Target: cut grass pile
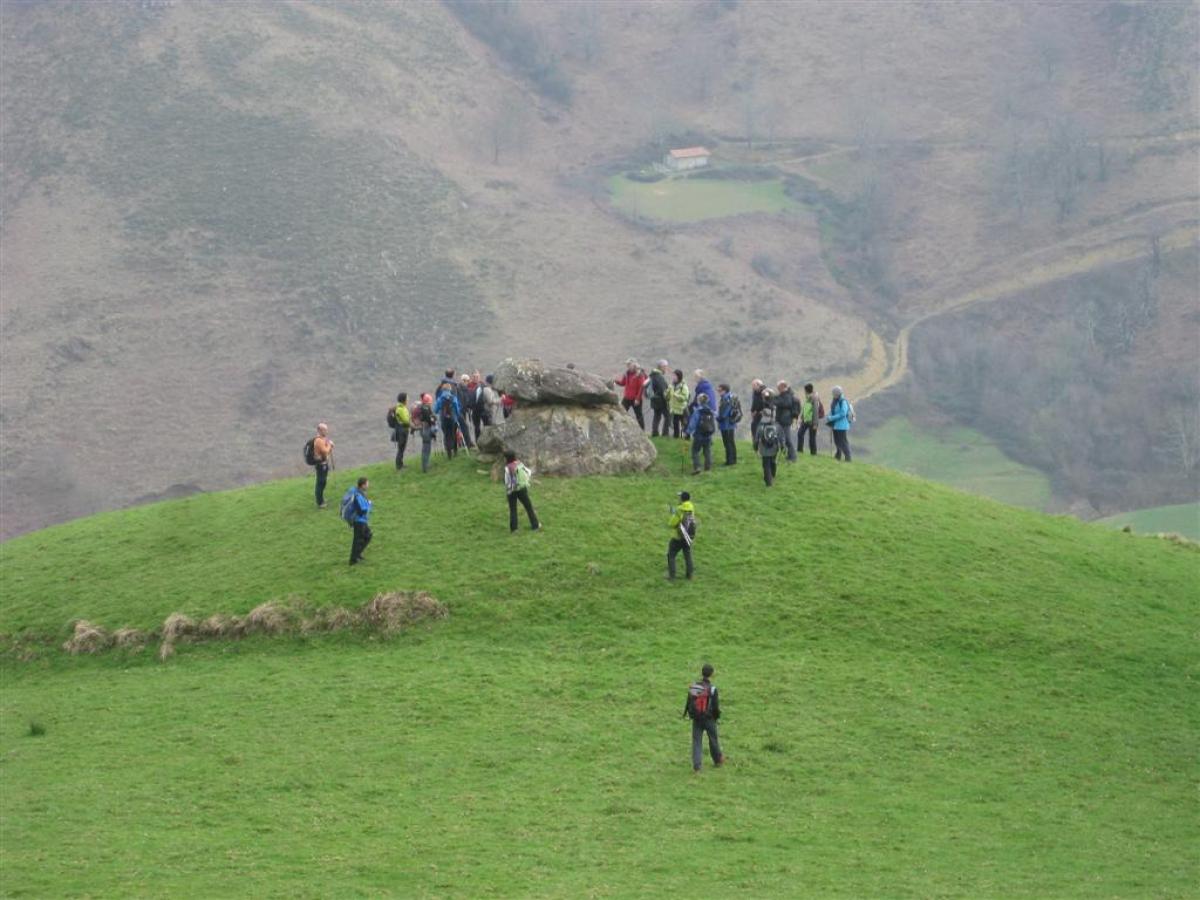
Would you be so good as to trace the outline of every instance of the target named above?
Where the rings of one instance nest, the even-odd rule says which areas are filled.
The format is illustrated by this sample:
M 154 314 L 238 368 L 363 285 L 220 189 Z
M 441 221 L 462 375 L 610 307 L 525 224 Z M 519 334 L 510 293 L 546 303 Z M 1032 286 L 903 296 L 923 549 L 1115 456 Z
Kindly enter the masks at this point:
M 776 178 L 759 181 L 722 180 L 676 177 L 643 184 L 618 175 L 610 179 L 609 184 L 614 206 L 628 214 L 662 221 L 687 223 L 748 213 L 778 213 L 797 208 L 797 204 L 785 194 L 782 180 Z
M 708 892 L 718 896 L 932 896 L 1187 895 L 1200 879 L 1194 848 L 1199 717 L 1194 700 L 1197 550 L 995 504 L 875 467 L 816 458 L 782 466 L 777 488 L 765 490 L 753 461 L 694 479 L 679 474 L 676 446 L 663 441 L 658 466 L 641 477 L 535 481 L 533 496 L 547 530 L 508 535 L 502 490 L 468 459 L 437 463 L 430 474 L 371 466 L 376 536 L 363 566 L 348 568 L 349 531 L 332 513 L 313 510 L 310 483 L 299 479 L 97 516 L 0 545 L 4 592 L 0 631 L 41 649 L 31 662 L 6 654 L 0 725 L 4 894 L 17 895 L 357 896 L 674 896 L 694 891 L 700 858 Z M 80 617 L 103 629 L 158 627 L 166 616 L 244 615 L 264 603 L 297 596 L 313 609 L 359 606 L 380 592 L 424 590 L 448 604 L 451 616 L 386 637 L 359 631 L 182 644 L 165 664 L 148 649 L 69 657 L 59 647 Z M 688 726 L 678 718 L 686 685 L 705 659 L 717 665 L 728 766 L 691 775 Z M 667 505 L 682 486 L 692 490 L 700 519 L 695 582 L 663 582 Z M 360 473 L 334 475 L 331 497 Z
M 1135 532 L 1143 534 L 1177 534 L 1195 541 L 1200 541 L 1200 503 L 1195 502 L 1147 508 L 1118 514 L 1097 520 L 1102 524 L 1120 528 L 1128 526 Z
M 866 434 L 859 443 L 869 454 L 870 462 L 902 471 L 1011 504 L 1034 509 L 1045 509 L 1053 496 L 1049 478 L 1037 469 L 1017 462 L 1006 456 L 989 438 L 977 431 L 963 426 L 931 427 L 917 424 L 906 418 L 895 417 Z

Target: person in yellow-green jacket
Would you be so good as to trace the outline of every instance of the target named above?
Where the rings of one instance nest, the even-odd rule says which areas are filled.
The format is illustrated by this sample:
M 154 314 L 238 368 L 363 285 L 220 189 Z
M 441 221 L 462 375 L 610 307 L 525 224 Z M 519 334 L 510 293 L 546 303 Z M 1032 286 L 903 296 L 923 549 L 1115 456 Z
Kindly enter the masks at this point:
M 686 429 L 687 411 L 690 400 L 690 388 L 684 380 L 683 371 L 677 368 L 673 373 L 673 379 L 667 393 L 668 408 L 671 418 L 673 437 L 677 439 L 683 437 Z
M 388 414 L 388 421 L 393 431 L 392 440 L 397 446 L 395 461 L 395 468 L 401 471 L 404 467 L 404 456 L 411 427 L 411 414 L 407 404 L 407 396 L 405 392 L 398 393 L 396 407 Z
M 668 547 L 667 560 L 667 580 L 674 580 L 676 576 L 676 557 L 682 551 L 685 563 L 685 575 L 688 580 L 692 579 L 694 571 L 692 547 L 696 531 L 695 509 L 688 491 L 679 492 L 680 503 L 678 507 L 671 507 L 671 518 L 668 524 L 672 534 Z

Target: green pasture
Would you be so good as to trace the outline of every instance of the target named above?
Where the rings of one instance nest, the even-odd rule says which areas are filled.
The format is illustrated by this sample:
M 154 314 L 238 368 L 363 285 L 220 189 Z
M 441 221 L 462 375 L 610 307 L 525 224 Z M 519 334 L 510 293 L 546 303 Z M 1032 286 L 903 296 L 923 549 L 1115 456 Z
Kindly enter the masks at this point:
M 994 503 L 874 466 L 803 457 L 766 490 L 754 460 L 698 477 L 681 474 L 676 444 L 663 440 L 658 465 L 644 476 L 535 481 L 533 495 L 546 530 L 509 535 L 502 489 L 469 457 L 398 475 L 387 464 L 333 474 L 331 496 L 364 471 L 373 481 L 375 539 L 362 566 L 348 568 L 349 532 L 332 511 L 316 512 L 306 478 L 99 515 L 0 544 L 3 581 L 0 717 L 0 893 L 6 896 L 517 897 L 675 897 L 696 891 L 700 859 L 706 893 L 716 896 L 1188 896 L 1200 880 L 1195 841 L 1200 713 L 1194 700 L 1197 550 Z M 272 598 L 357 606 L 381 590 L 426 589 L 450 606 L 450 617 L 388 638 L 360 633 L 183 643 L 165 664 L 149 649 L 72 658 L 58 649 L 78 616 L 108 627 L 154 628 L 168 614 L 242 613 Z M 685 686 L 705 659 L 717 666 L 727 766 L 691 774 L 688 724 L 679 718 Z M 694 582 L 664 582 L 667 506 L 683 486 L 692 490 L 700 521 Z
M 931 427 L 917 424 L 906 418 L 896 416 L 864 435 L 858 443 L 868 452 L 870 462 L 1014 505 L 1035 509 L 1044 509 L 1051 499 L 1052 491 L 1049 478 L 1038 470 L 1010 459 L 989 438 L 977 431 L 963 426 Z
M 608 181 L 614 205 L 627 214 L 670 222 L 693 222 L 748 213 L 778 213 L 796 208 L 796 203 L 785 194 L 781 179 L 756 181 L 724 180 L 678 177 L 669 177 L 657 182 L 643 183 L 633 181 L 622 175 L 615 175 Z
M 1200 503 L 1188 503 L 1155 507 L 1122 513 L 1100 519 L 1100 523 L 1114 527 L 1122 528 L 1128 525 L 1136 532 L 1145 534 L 1168 533 L 1175 533 L 1200 542 Z

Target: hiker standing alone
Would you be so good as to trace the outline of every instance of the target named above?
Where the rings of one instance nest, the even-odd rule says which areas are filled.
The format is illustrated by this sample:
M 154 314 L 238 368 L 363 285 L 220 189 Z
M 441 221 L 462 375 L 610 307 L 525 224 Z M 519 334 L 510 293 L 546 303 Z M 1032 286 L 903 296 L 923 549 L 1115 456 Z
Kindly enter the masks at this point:
M 667 580 L 674 580 L 676 576 L 676 557 L 682 550 L 685 564 L 685 576 L 688 580 L 692 579 L 694 571 L 692 547 L 696 531 L 695 510 L 688 491 L 679 492 L 680 504 L 678 508 L 671 507 L 672 516 L 668 524 L 672 534 L 668 547 L 667 560 Z
M 510 532 L 515 533 L 518 529 L 517 503 L 520 502 L 526 511 L 532 531 L 541 531 L 541 526 L 530 499 L 528 490 L 531 482 L 532 471 L 518 460 L 514 452 L 505 451 L 505 460 L 504 479 L 509 511 Z
M 329 472 L 333 465 L 333 452 L 334 444 L 328 437 L 329 429 L 327 423 L 318 423 L 317 428 L 317 434 L 313 441 L 313 453 L 316 476 L 315 496 L 316 504 L 319 509 L 324 509 L 327 505 L 324 499 L 324 494 Z
M 368 522 L 373 503 L 366 496 L 370 484 L 366 477 L 360 477 L 352 494 L 343 502 L 351 504 L 349 512 L 343 510 L 343 516 L 347 518 L 353 529 L 353 537 L 349 563 L 354 566 L 362 559 L 362 555 L 373 536 Z
M 723 765 L 724 757 L 720 747 L 717 725 L 720 715 L 720 710 L 717 687 L 710 682 L 715 668 L 707 662 L 702 668 L 702 679 L 689 686 L 683 715 L 692 719 L 692 759 L 693 771 L 698 773 L 702 767 L 703 744 L 704 734 L 708 735 L 710 755 L 715 766 Z

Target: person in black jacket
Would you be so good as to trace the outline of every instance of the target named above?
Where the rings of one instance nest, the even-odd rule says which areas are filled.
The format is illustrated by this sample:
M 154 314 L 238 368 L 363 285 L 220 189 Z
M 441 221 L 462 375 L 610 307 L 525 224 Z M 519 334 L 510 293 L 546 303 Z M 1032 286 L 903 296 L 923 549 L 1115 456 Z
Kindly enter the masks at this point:
M 796 462 L 797 456 L 795 433 L 792 429 L 792 423 L 800 416 L 800 402 L 786 381 L 778 381 L 774 404 L 776 413 L 775 420 L 787 451 L 787 462 Z
M 650 403 L 653 414 L 651 437 L 659 436 L 667 437 L 671 419 L 668 406 L 668 393 L 669 387 L 667 374 L 670 370 L 668 361 L 664 359 L 658 361 L 656 368 L 650 374 L 650 385 L 649 389 Z
M 751 431 L 752 445 L 757 451 L 757 441 L 760 422 L 764 406 L 763 392 L 765 385 L 759 378 L 751 381 Z
M 456 390 L 459 403 L 459 427 L 467 448 L 472 449 L 474 445 L 470 424 L 474 416 L 475 392 L 470 383 L 470 376 L 465 373 L 460 376 Z
M 720 715 L 718 689 L 710 682 L 714 671 L 713 665 L 705 663 L 702 669 L 702 679 L 689 686 L 683 715 L 692 719 L 692 759 L 693 771 L 698 773 L 702 765 L 703 737 L 708 734 L 710 753 L 715 766 L 721 766 L 724 762 L 724 757 L 720 747 L 717 725 Z

